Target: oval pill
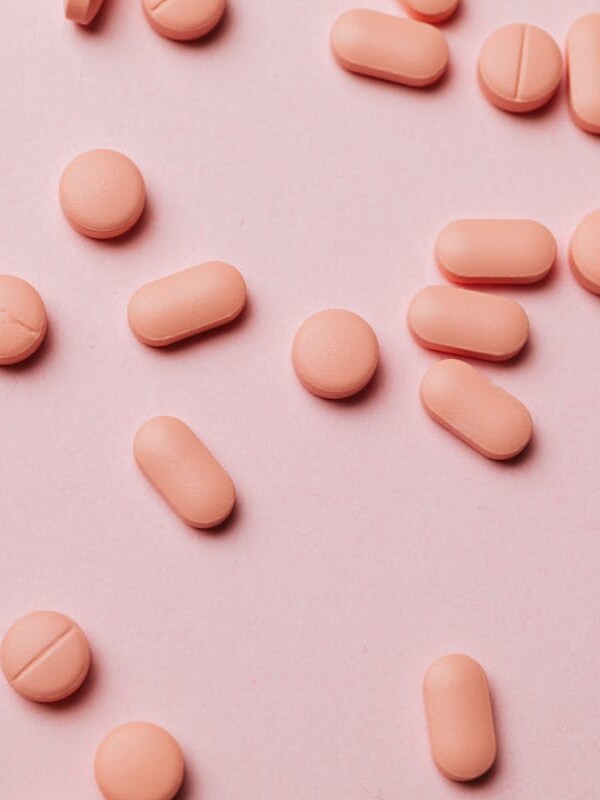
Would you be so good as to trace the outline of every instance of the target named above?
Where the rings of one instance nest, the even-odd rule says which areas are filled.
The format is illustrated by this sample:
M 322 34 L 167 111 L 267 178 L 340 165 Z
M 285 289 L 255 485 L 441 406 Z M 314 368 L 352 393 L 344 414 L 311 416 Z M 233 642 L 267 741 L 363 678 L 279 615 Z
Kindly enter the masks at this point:
M 214 29 L 223 16 L 226 5 L 225 0 L 142 0 L 143 7 L 146 17 L 155 31 L 167 38 L 178 41 L 187 41 L 200 38 Z
M 134 456 L 141 470 L 178 515 L 190 526 L 202 529 L 209 529 L 222 523 L 231 515 L 235 502 L 235 491 L 231 478 L 206 447 L 183 421 L 168 415 L 149 419 L 136 433 L 134 441 Z
M 438 265 L 447 278 L 459 284 L 527 284 L 539 281 L 546 277 L 555 263 L 557 251 L 556 239 L 546 227 L 532 220 L 502 220 L 466 219 L 453 222 L 446 226 L 439 235 L 435 247 L 435 254 Z
M 408 318 L 409 327 L 415 339 L 423 346 L 432 350 L 496 361 L 511 359 L 522 349 L 528 337 L 529 329 L 528 317 L 520 305 L 513 300 L 495 295 L 451 286 L 428 286 L 420 291 L 413 299 L 409 307 Z
M 345 12 L 334 23 L 331 36 L 332 49 L 339 64 L 349 71 L 414 87 L 431 85 L 440 79 L 447 68 L 449 53 L 446 38 L 437 28 L 422 22 L 364 9 L 356 9 Z
M 444 776 L 455 781 L 472 781 L 484 775 L 495 762 L 497 750 L 494 721 L 487 676 L 478 662 L 466 655 L 455 654 L 442 657 L 429 668 L 424 681 L 424 697 L 431 751 L 435 764 Z
M 433 365 L 424 376 L 421 386 L 421 398 L 424 408 L 433 419 L 460 439 L 489 459 L 504 460 L 515 457 L 526 447 L 532 437 L 532 419 L 526 407 L 512 395 L 495 385 L 482 373 L 463 361 L 452 359 L 444 359 Z
M 570 247 L 570 264 L 573 272 L 580 284 L 593 293 L 600 294 L 600 209 L 585 217 L 575 230 Z
M 0 366 L 11 365 L 25 360 L 36 352 L 44 340 L 47 330 L 47 317 L 44 304 L 39 294 L 27 281 L 13 275 L 0 275 Z
M 575 121 L 583 130 L 595 134 L 600 133 L 600 13 L 593 13 L 582 17 L 573 24 L 567 37 L 567 61 L 570 110 Z
M 65 0 L 65 14 L 66 18 L 75 22 L 81 25 L 87 26 L 95 19 L 103 4 L 103 0 Z
M 459 4 L 459 0 L 403 0 L 404 5 L 409 13 L 418 20 L 431 23 L 439 23 L 447 19 L 454 14 Z
M 90 652 L 86 636 L 78 625 L 66 615 L 52 611 L 36 611 L 19 618 L 4 636 L 0 651 L 0 660 L 5 677 L 16 691 L 28 700 L 43 703 L 48 703 L 63 700 L 77 691 L 87 676 L 90 665 Z

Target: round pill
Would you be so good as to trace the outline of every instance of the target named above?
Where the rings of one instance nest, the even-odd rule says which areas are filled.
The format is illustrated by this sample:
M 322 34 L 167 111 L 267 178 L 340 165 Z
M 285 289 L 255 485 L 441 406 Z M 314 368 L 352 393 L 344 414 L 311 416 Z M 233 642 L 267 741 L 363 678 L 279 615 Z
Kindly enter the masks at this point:
M 37 291 L 27 282 L 19 277 L 8 275 L 0 275 L 0 365 L 10 365 L 23 361 L 37 351 L 44 339 L 47 329 L 47 317 L 43 301 Z
M 357 394 L 368 384 L 376 370 L 379 358 L 379 348 L 376 336 L 369 324 L 360 316 L 350 311 L 339 309 L 330 309 L 315 313 L 304 322 L 296 334 L 292 355 L 295 371 L 301 383 L 312 394 L 328 399 L 342 399 Z
M 484 44 L 479 60 L 478 73 L 482 89 L 489 101 L 503 110 L 516 113 L 527 113 L 539 108 L 549 102 L 558 88 L 562 75 L 562 57 L 560 49 L 552 37 L 544 31 L 532 25 L 512 24 L 495 31 Z
M 576 229 L 570 245 L 570 264 L 573 272 L 580 284 L 593 293 L 600 294 L 600 209 L 586 216 Z
M 214 29 L 221 19 L 224 13 L 226 5 L 225 0 L 142 0 L 144 11 L 151 26 L 164 37 L 178 41 L 187 41 L 200 38 Z
M 4 636 L 0 651 L 0 661 L 6 678 L 15 690 L 28 700 L 43 703 L 60 701 L 73 694 L 81 685 L 87 676 L 90 665 L 90 653 L 86 636 L 78 625 L 66 615 L 52 611 L 37 611 L 26 615 L 17 620 Z
M 95 18 L 103 4 L 104 0 L 65 0 L 65 17 L 81 25 L 89 25 Z
M 60 182 L 60 200 L 65 216 L 73 228 L 80 233 L 91 238 L 104 239 L 118 237 L 132 228 L 140 218 L 145 206 L 145 189 L 143 177 L 135 164 L 125 155 L 109 149 L 98 149 L 86 152 L 76 157 L 65 169 Z
M 409 13 L 414 17 L 419 20 L 430 23 L 439 23 L 447 19 L 454 14 L 459 4 L 459 0 L 403 0 L 404 5 Z
M 146 722 L 133 722 L 119 726 L 109 733 L 100 745 L 96 753 L 94 769 L 98 787 L 106 800 L 172 800 L 180 789 L 184 775 L 184 761 L 180 747 L 173 737 L 160 726 Z

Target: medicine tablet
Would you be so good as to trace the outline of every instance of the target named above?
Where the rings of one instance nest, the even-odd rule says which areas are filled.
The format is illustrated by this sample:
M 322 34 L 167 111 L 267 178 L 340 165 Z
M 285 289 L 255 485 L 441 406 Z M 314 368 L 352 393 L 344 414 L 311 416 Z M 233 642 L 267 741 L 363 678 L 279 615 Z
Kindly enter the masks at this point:
M 205 446 L 184 422 L 174 417 L 163 416 L 150 419 L 136 433 L 134 441 L 134 456 L 141 470 L 179 516 L 192 527 L 207 529 L 219 525 L 229 517 L 235 504 L 235 491 L 231 478 Z
M 415 18 L 425 22 L 434 23 L 439 23 L 447 19 L 454 14 L 459 4 L 459 0 L 403 0 L 404 5 L 409 13 Z
M 197 39 L 207 34 L 216 27 L 224 13 L 226 5 L 225 0 L 142 0 L 144 11 L 148 20 L 155 31 L 167 38 L 179 41 L 187 41 Z
M 472 781 L 484 775 L 495 763 L 497 748 L 493 714 L 487 677 L 483 669 L 478 662 L 466 655 L 454 654 L 442 657 L 431 666 L 424 679 L 424 697 L 431 750 L 435 764 L 444 776 L 455 781 Z
M 596 294 L 600 294 L 600 209 L 585 217 L 576 229 L 570 245 L 570 263 L 573 273 L 582 286 Z
M 541 29 L 531 25 L 513 24 L 502 28 L 493 33 L 484 44 L 479 60 L 478 74 L 482 89 L 489 101 L 503 110 L 515 113 L 527 113 L 539 108 L 549 102 L 559 86 L 562 75 L 562 57 L 559 47 L 551 36 Z
M 430 416 L 442 426 L 483 455 L 493 460 L 505 460 L 515 457 L 526 447 L 532 437 L 532 421 L 529 412 L 520 401 L 490 381 L 485 375 L 464 362 L 453 359 L 445 359 L 432 366 L 425 375 L 421 385 L 421 399 L 424 407 Z
M 103 0 L 65 0 L 65 16 L 69 19 L 81 25 L 87 26 L 94 20 L 103 4 Z
M 25 360 L 36 352 L 44 340 L 47 329 L 47 317 L 43 301 L 37 291 L 27 282 L 19 277 L 8 275 L 0 275 L 0 365 L 11 365 Z
M 182 785 L 185 767 L 182 752 L 176 740 L 163 727 L 147 722 L 133 722 L 119 726 L 109 733 L 99 746 L 96 754 L 94 768 L 96 781 L 105 800 L 173 800 Z
M 135 335 L 145 344 L 157 347 L 165 346 L 230 322 L 240 315 L 246 303 L 246 286 L 243 278 L 237 269 L 223 262 L 208 262 L 176 273 L 149 283 L 137 290 L 130 299 L 128 310 L 129 324 Z
M 571 28 L 567 40 L 567 59 L 570 107 L 573 118 L 580 128 L 594 134 L 600 133 L 600 13 L 593 13 L 578 19 Z
M 539 281 L 547 276 L 556 261 L 557 247 L 554 237 L 546 227 L 537 222 L 529 220 L 497 220 L 467 219 L 453 222 L 446 226 L 438 236 L 435 249 L 437 264 L 448 279 L 461 284 L 527 284 Z
M 522 349 L 528 337 L 529 329 L 528 317 L 520 305 L 511 299 L 490 294 L 451 286 L 428 286 L 420 291 L 411 302 L 408 314 L 409 327 L 415 339 L 423 346 L 432 350 L 496 361 L 511 359 Z
M 430 25 L 413 20 L 365 9 L 356 9 L 345 12 L 337 19 L 332 29 L 331 43 L 334 54 L 340 65 L 349 71 L 414 87 L 421 87 L 433 84 L 440 79 L 446 70 L 449 56 L 448 45 L 445 37 L 439 30 Z
M 314 395 L 328 399 L 344 399 L 356 394 L 366 387 L 375 373 L 379 358 L 379 348 L 377 338 L 371 326 L 361 317 L 353 312 L 341 309 L 330 309 L 315 313 L 302 324 L 295 337 L 292 354 L 293 365 L 298 378 L 305 388 Z
M 5 635 L 0 650 L 0 659 L 5 677 L 16 691 L 28 700 L 43 703 L 61 701 L 76 692 L 87 676 L 90 665 L 90 653 L 87 640 L 81 628 L 70 618 L 60 613 L 51 611 L 37 611 L 22 617 L 15 622 Z
M 132 228 L 140 218 L 145 206 L 145 189 L 143 177 L 135 164 L 123 154 L 107 149 L 97 149 L 80 154 L 65 169 L 60 182 L 60 200 L 65 216 L 73 228 L 80 233 L 91 238 L 102 239 L 118 237 Z

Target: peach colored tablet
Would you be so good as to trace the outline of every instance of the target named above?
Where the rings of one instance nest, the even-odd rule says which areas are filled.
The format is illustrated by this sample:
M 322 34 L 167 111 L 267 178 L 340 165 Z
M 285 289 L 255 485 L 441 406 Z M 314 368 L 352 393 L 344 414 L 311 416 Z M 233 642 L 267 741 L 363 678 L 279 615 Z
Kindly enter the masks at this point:
M 511 299 L 486 293 L 450 286 L 427 286 L 415 296 L 410 305 L 408 315 L 409 328 L 415 339 L 425 348 L 457 355 L 471 356 L 494 361 L 501 361 L 512 358 L 522 349 L 528 337 L 529 329 L 528 317 L 520 305 Z
M 478 662 L 466 655 L 454 654 L 442 657 L 429 668 L 424 681 L 424 697 L 431 750 L 435 764 L 444 776 L 454 781 L 472 781 L 484 775 L 495 762 L 497 749 L 493 714 L 487 677 L 483 669 Z
M 596 294 L 600 294 L 600 209 L 586 216 L 576 229 L 572 238 L 570 249 L 570 263 L 573 273 L 582 286 Z
M 16 621 L 4 636 L 0 651 L 0 659 L 5 676 L 15 690 L 28 700 L 43 703 L 60 701 L 76 692 L 87 676 L 90 665 L 90 653 L 87 640 L 81 628 L 67 616 L 53 611 L 38 611 L 27 614 Z
M 81 25 L 88 25 L 94 20 L 101 8 L 104 0 L 65 0 L 65 16 L 69 19 Z
M 379 348 L 376 336 L 370 325 L 361 317 L 353 312 L 340 309 L 330 309 L 315 313 L 302 324 L 295 337 L 292 354 L 293 365 L 298 378 L 305 388 L 314 395 L 328 399 L 343 399 L 356 394 L 366 387 L 375 373 L 379 358 Z
M 403 0 L 403 4 L 409 13 L 418 20 L 431 23 L 439 23 L 447 19 L 454 14 L 459 4 L 459 0 Z
M 134 441 L 134 456 L 141 470 L 179 516 L 192 527 L 207 529 L 219 525 L 229 517 L 235 504 L 235 492 L 232 480 L 205 446 L 185 423 L 174 417 L 163 416 L 150 419 L 136 433 Z
M 225 0 L 141 0 L 147 18 L 154 30 L 163 36 L 178 41 L 187 41 L 197 39 L 205 35 L 215 28 L 223 16 L 226 5 Z
M 127 156 L 112 150 L 98 149 L 79 154 L 65 169 L 60 182 L 60 200 L 65 216 L 73 228 L 80 233 L 91 238 L 104 239 L 120 236 L 132 228 L 140 218 L 145 204 L 145 190 L 144 181 L 138 168 Z
M 481 372 L 461 360 L 445 359 L 433 365 L 424 376 L 421 386 L 421 398 L 424 408 L 434 420 L 486 457 L 496 460 L 507 460 L 519 454 L 528 444 L 532 435 L 532 421 L 529 412 L 520 401 L 493 383 Z
M 111 731 L 100 744 L 95 757 L 94 771 L 97 784 L 105 800 L 173 800 L 182 785 L 185 767 L 182 752 L 177 742 L 163 727 L 147 722 L 132 722 L 120 726 Z
M 447 41 L 439 30 L 422 22 L 365 9 L 354 9 L 344 13 L 335 21 L 331 35 L 331 43 L 334 54 L 340 65 L 349 71 L 414 87 L 431 85 L 440 79 L 446 70 L 449 56 Z
M 157 347 L 168 345 L 230 322 L 240 315 L 246 303 L 246 287 L 243 277 L 237 269 L 224 262 L 208 262 L 176 273 L 149 283 L 137 290 L 130 299 L 128 310 L 129 324 L 135 335 L 145 344 Z
M 47 318 L 44 304 L 38 292 L 27 282 L 19 277 L 8 275 L 0 275 L 0 365 L 11 365 L 25 360 L 38 350 L 44 339 L 47 329 Z
M 517 113 L 527 113 L 539 108 L 549 102 L 558 88 L 562 75 L 562 54 L 554 39 L 541 29 L 531 25 L 511 24 L 496 31 L 486 40 L 480 55 L 478 69 L 479 81 L 485 95 L 493 104 L 506 111 Z
M 527 284 L 539 281 L 546 277 L 555 263 L 557 250 L 556 242 L 551 232 L 544 226 L 532 220 L 500 220 L 468 219 L 453 222 L 446 226 L 439 235 L 435 247 L 435 254 L 438 265 L 447 278 L 459 284 Z
M 573 24 L 568 35 L 567 44 L 567 59 L 570 107 L 573 118 L 582 129 L 593 134 L 600 134 L 600 13 L 593 13 L 582 17 Z

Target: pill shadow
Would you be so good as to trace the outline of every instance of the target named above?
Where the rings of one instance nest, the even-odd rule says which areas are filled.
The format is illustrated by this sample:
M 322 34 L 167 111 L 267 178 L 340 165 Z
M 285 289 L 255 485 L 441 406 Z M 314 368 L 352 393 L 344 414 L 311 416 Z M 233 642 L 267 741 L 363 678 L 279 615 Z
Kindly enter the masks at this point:
M 325 403 L 342 408 L 352 409 L 356 407 L 365 407 L 378 400 L 388 384 L 388 374 L 387 367 L 381 360 L 376 371 L 368 384 L 358 393 L 348 398 L 336 399 L 315 398 L 316 401 Z
M 239 533 L 239 526 L 240 520 L 243 516 L 243 503 L 237 493 L 236 488 L 236 499 L 234 507 L 228 518 L 218 525 L 212 528 L 202 530 L 190 528 L 192 535 L 202 534 L 209 539 L 216 538 L 220 539 L 225 537 L 229 537 Z
M 98 660 L 96 654 L 92 651 L 90 667 L 88 674 L 83 683 L 76 692 L 63 700 L 53 703 L 38 704 L 43 713 L 54 715 L 67 714 L 75 709 L 79 709 L 92 701 L 99 679 Z
M 117 237 L 105 239 L 93 239 L 89 237 L 91 242 L 100 248 L 121 248 L 133 243 L 146 234 L 155 219 L 152 202 L 147 196 L 146 199 L 144 209 L 141 216 L 135 225 L 125 233 Z
M 111 16 L 115 10 L 116 3 L 115 0 L 104 0 L 101 8 L 94 20 L 88 25 L 81 25 L 76 23 L 72 23 L 75 29 L 75 34 L 83 38 L 101 34 L 111 23 Z
M 190 759 L 186 759 L 186 769 L 183 782 L 181 787 L 174 800 L 200 800 L 202 795 L 200 782 L 196 774 L 190 771 L 189 766 L 188 767 Z
M 226 36 L 230 33 L 234 24 L 234 14 L 229 3 L 228 3 L 221 19 L 217 25 L 210 32 L 198 39 L 181 42 L 171 40 L 173 45 L 190 49 L 203 49 L 210 48 L 213 44 L 217 44 Z
M 2 367 L 2 370 L 7 370 L 15 374 L 33 371 L 50 357 L 55 348 L 54 334 L 50 321 L 43 342 L 35 353 L 23 361 L 15 364 Z

